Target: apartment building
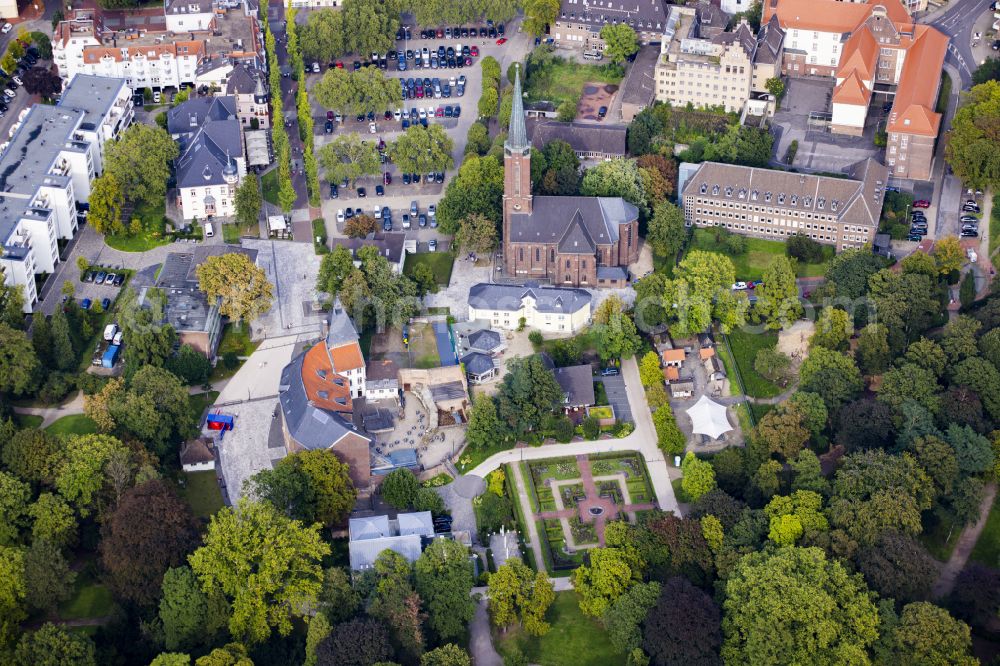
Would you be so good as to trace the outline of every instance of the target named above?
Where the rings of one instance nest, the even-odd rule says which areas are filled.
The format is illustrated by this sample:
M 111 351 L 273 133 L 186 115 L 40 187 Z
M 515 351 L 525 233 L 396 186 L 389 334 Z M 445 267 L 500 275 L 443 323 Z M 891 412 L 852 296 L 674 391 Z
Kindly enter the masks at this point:
M 915 23 L 908 12 L 908 6 L 899 0 L 869 0 L 863 3 L 847 3 L 836 0 L 768 0 L 764 9 L 764 21 L 777 20 L 785 34 L 782 70 L 788 76 L 823 76 L 835 79 L 831 102 L 830 129 L 835 132 L 860 136 L 863 132 L 870 102 L 876 86 L 896 92 L 887 126 L 888 138 L 886 161 L 895 177 L 925 180 L 930 177 L 935 143 L 940 127 L 941 116 L 935 110 L 943 64 L 947 51 L 948 37 L 932 27 Z
M 133 120 L 131 91 L 123 80 L 81 76 L 73 79 L 57 106 L 33 105 L 0 155 L 0 241 L 2 245 L 0 264 L 3 268 L 5 285 L 22 285 L 25 298 L 24 312 L 32 312 L 38 299 L 34 275 L 52 272 L 59 261 L 58 240 L 70 240 L 78 230 L 77 203 L 89 198 L 91 180 L 103 170 L 104 143 L 117 137 Z
M 874 240 L 882 208 L 882 201 L 889 174 L 887 168 L 872 159 L 866 159 L 853 167 L 845 179 L 707 162 L 697 166 L 683 165 L 682 171 L 694 169 L 682 184 L 681 201 L 687 226 L 722 227 L 739 234 L 774 240 L 785 240 L 788 236 L 801 233 L 821 243 L 833 245 L 839 250 L 861 247 Z
M 603 51 L 605 45 L 599 33 L 604 25 L 622 23 L 630 25 L 635 31 L 642 45 L 660 41 L 666 22 L 667 12 L 665 0 L 562 0 L 556 23 L 550 26 L 550 35 L 558 46 L 577 48 L 589 51 Z
M 253 69 L 242 63 L 238 63 L 233 68 L 225 84 L 224 90 L 226 95 L 234 97 L 236 102 L 238 118 L 245 129 L 268 129 L 270 125 L 270 117 L 269 98 L 265 82 L 266 73 L 261 70 Z
M 246 0 L 168 0 L 162 8 L 118 10 L 108 10 L 93 4 L 83 4 L 67 12 L 67 19 L 57 25 L 52 42 L 54 61 L 62 78 L 68 79 L 79 73 L 121 78 L 132 88 L 161 88 L 185 85 L 222 87 L 236 63 L 245 62 L 257 68 L 263 66 L 263 39 L 256 15 Z
M 592 296 L 585 289 L 544 287 L 533 285 L 522 286 L 479 283 L 470 287 L 468 300 L 470 321 L 479 320 L 488 321 L 493 329 L 513 330 L 519 328 L 522 318 L 527 327 L 547 332 L 571 333 L 581 330 L 590 323 Z

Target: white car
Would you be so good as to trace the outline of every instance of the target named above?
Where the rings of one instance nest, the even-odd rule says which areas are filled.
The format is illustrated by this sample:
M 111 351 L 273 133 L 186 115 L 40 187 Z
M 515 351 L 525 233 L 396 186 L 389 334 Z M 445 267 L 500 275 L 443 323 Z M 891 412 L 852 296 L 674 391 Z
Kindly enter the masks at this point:
M 312 72 L 315 73 L 320 73 L 321 70 L 320 65 L 317 61 L 312 64 Z
M 160 91 L 154 91 L 153 94 L 153 102 L 158 105 L 161 101 L 161 95 Z
M 450 77 L 449 82 L 450 87 L 455 87 L 457 84 L 456 78 L 454 77 Z
M 397 121 L 401 120 L 402 114 L 402 110 L 400 109 L 396 109 L 394 113 L 394 119 Z
M 343 209 L 338 209 L 336 218 L 338 223 L 343 224 L 345 221 L 345 215 Z
M 428 208 L 428 215 L 431 219 L 432 218 L 436 217 L 436 205 L 434 204 L 430 204 Z
M 1 28 L 0 29 L 0 33 L 5 34 L 9 33 L 12 29 L 12 24 L 8 23 L 4 23 L 3 27 Z
M 17 84 L 18 85 L 23 85 L 23 81 L 17 76 L 16 75 L 11 77 L 11 80 Z
M 424 119 L 427 118 L 427 111 L 423 108 L 419 108 L 418 110 L 418 114 L 420 119 Z
M 377 127 L 375 122 L 370 122 L 369 125 L 369 133 L 374 135 L 377 131 Z
M 735 290 L 746 290 L 748 287 L 747 283 L 742 281 L 738 281 L 732 285 L 732 289 Z

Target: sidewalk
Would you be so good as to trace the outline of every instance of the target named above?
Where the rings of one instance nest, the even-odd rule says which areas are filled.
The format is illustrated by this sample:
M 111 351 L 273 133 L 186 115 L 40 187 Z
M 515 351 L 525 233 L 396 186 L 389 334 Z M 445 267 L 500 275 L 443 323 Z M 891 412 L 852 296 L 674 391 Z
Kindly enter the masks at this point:
M 987 485 L 983 500 L 980 507 L 979 518 L 975 524 L 966 526 L 959 537 L 951 556 L 942 569 L 937 580 L 932 588 L 931 599 L 943 599 L 950 594 L 954 586 L 958 575 L 964 568 L 979 537 L 985 526 L 997 492 L 997 486 L 994 482 Z

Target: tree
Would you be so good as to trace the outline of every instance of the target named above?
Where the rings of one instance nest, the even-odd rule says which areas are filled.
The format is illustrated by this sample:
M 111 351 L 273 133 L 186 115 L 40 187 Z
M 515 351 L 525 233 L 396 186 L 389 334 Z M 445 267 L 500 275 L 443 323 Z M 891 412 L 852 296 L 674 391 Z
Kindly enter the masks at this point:
M 995 149 L 990 127 L 1000 113 L 1000 82 L 988 81 L 974 87 L 966 93 L 965 101 L 955 114 L 945 156 L 955 175 L 970 186 L 983 189 L 1000 183 L 1000 156 Z
M 580 609 L 586 615 L 601 617 L 612 603 L 627 590 L 632 580 L 633 573 L 622 551 L 616 548 L 596 548 L 591 550 L 590 565 L 582 565 L 573 572 L 573 585 L 580 598 Z
M 970 562 L 962 569 L 957 578 L 948 603 L 951 612 L 957 617 L 969 623 L 974 628 L 984 628 L 993 622 L 1000 608 L 1000 571 L 977 562 Z
M 875 448 L 890 448 L 895 430 L 893 419 L 894 411 L 884 403 L 868 399 L 861 399 L 844 406 L 839 415 L 836 440 L 850 453 L 859 450 Z
M 838 561 L 828 561 L 823 551 L 815 548 L 800 548 L 792 546 L 769 552 L 756 552 L 743 557 L 732 570 L 725 586 L 724 616 L 722 625 L 725 638 L 721 656 L 728 663 L 791 663 L 834 664 L 863 662 L 865 650 L 878 636 L 878 613 L 861 578 L 849 575 Z
M 190 386 L 196 386 L 204 384 L 209 378 L 213 370 L 211 362 L 205 355 L 188 344 L 183 344 L 176 354 L 166 360 L 166 370 Z
M 586 196 L 620 197 L 641 209 L 645 207 L 646 195 L 642 187 L 642 183 L 636 162 L 622 158 L 601 162 L 585 171 L 580 186 L 580 194 Z
M 864 327 L 860 332 L 855 357 L 861 371 L 866 375 L 875 375 L 882 374 L 887 369 L 890 359 L 890 351 L 888 343 L 888 331 L 884 324 L 872 323 Z
M 980 396 L 987 411 L 995 421 L 1000 421 L 1000 393 L 995 388 L 1000 385 L 1000 370 L 987 360 L 977 357 L 964 359 L 954 370 L 953 379 L 954 384 L 970 388 Z
M 36 540 L 24 555 L 24 577 L 26 589 L 26 601 L 33 610 L 50 612 L 73 596 L 76 573 L 70 570 L 69 565 L 57 546 L 45 540 Z
M 954 618 L 944 609 L 927 602 L 909 603 L 903 608 L 897 623 L 883 640 L 891 646 L 893 657 L 899 663 L 950 665 L 957 666 L 974 666 L 980 662 L 971 655 L 972 641 L 968 625 Z
M 848 298 L 857 298 L 867 293 L 869 278 L 883 267 L 883 260 L 866 249 L 848 249 L 834 256 L 825 275 L 826 281 L 833 284 L 835 288 L 835 295 Z
M 943 349 L 939 344 L 922 336 L 920 339 L 910 344 L 903 358 L 907 364 L 908 363 L 930 370 L 936 378 L 940 378 L 944 373 L 947 363 L 947 359 Z
M 486 125 L 480 122 L 475 122 L 469 128 L 466 141 L 465 152 L 467 155 L 472 154 L 479 156 L 485 155 L 490 147 L 489 131 Z
M 625 23 L 606 24 L 601 28 L 600 37 L 605 43 L 605 52 L 614 63 L 620 64 L 639 51 L 639 42 L 635 30 L 629 25 Z
M 523 27 L 526 32 L 537 37 L 545 33 L 547 27 L 555 22 L 558 16 L 560 5 L 558 0 L 524 0 L 523 5 L 525 16 Z
M 776 100 L 781 100 L 785 93 L 785 85 L 780 77 L 770 77 L 765 83 L 765 87 L 768 92 L 775 97 Z
M 489 155 L 480 158 L 468 154 L 459 168 L 457 175 L 453 177 L 446 188 L 445 195 L 438 204 L 437 217 L 442 233 L 456 233 L 462 220 L 473 214 L 479 214 L 496 224 L 500 223 L 502 218 L 501 203 L 503 192 L 504 173 L 502 163 L 495 157 Z
M 471 658 L 467 652 L 453 643 L 450 643 L 424 654 L 421 658 L 420 666 L 472 666 Z
M 677 180 L 677 166 L 675 161 L 662 155 L 650 154 L 644 154 L 637 158 L 636 162 L 643 180 L 644 189 L 648 198 L 647 203 L 651 208 L 664 201 L 675 193 L 675 184 Z
M 505 439 L 505 431 L 497 414 L 496 402 L 490 396 L 477 394 L 473 401 L 472 407 L 470 411 L 468 427 L 466 433 L 466 439 L 471 447 L 485 448 Z
M 675 576 L 668 579 L 663 585 L 656 604 L 648 613 L 643 624 L 643 649 L 649 655 L 651 666 L 672 666 L 682 664 L 694 666 L 713 666 L 720 663 L 719 652 L 722 642 L 721 619 L 720 611 L 710 596 L 693 585 L 685 577 Z
M 940 410 L 939 386 L 932 372 L 916 365 L 907 363 L 890 369 L 884 374 L 878 396 L 878 400 L 888 405 L 895 410 L 899 410 L 904 402 L 909 401 L 915 402 L 932 414 L 936 414 Z
M 640 361 L 639 366 L 640 379 L 644 387 L 648 387 L 663 383 L 663 375 L 661 370 L 659 357 L 655 351 L 650 351 L 645 354 Z
M 600 322 L 595 318 L 595 327 L 598 339 L 598 353 L 602 360 L 607 361 L 613 359 L 630 358 L 643 346 L 632 318 L 620 310 L 610 314 L 606 321 Z M 611 300 L 607 299 L 605 303 Z
M 199 658 L 195 661 L 195 666 L 254 666 L 245 646 L 239 643 L 228 643 L 224 647 L 215 649 L 207 655 Z
M 822 398 L 829 411 L 836 412 L 842 404 L 854 398 L 864 386 L 858 369 L 853 360 L 849 357 L 823 347 L 814 347 L 799 368 L 800 390 L 816 393 Z
M 168 569 L 163 575 L 162 584 L 162 594 L 158 608 L 158 616 L 163 625 L 164 643 L 168 650 L 189 649 L 208 644 L 225 628 L 228 618 L 228 610 L 224 599 L 218 592 L 210 596 L 202 592 L 198 579 L 187 565 Z
M 172 164 L 179 154 L 178 146 L 166 131 L 158 126 L 137 123 L 130 126 L 115 140 L 109 142 L 105 149 L 105 173 L 111 173 L 121 184 L 121 191 L 126 194 L 130 202 L 152 205 L 165 196 L 167 183 L 170 178 Z
M 978 343 L 980 351 L 983 357 L 997 367 L 1000 368 L 1000 328 L 994 328 L 985 332 L 979 339 Z
M 537 430 L 541 424 L 543 417 L 551 413 L 563 400 L 563 392 L 554 376 L 544 365 L 538 355 L 525 358 L 514 358 L 508 362 L 508 369 L 497 391 L 497 409 L 500 419 L 518 435 Z
M 32 520 L 32 538 L 37 541 L 46 541 L 58 547 L 63 547 L 71 545 L 76 542 L 77 522 L 73 510 L 60 496 L 45 492 L 40 494 L 35 503 L 28 507 L 28 513 Z
M 825 496 L 830 494 L 830 482 L 824 477 L 819 459 L 811 450 L 803 449 L 794 460 L 789 463 L 793 473 L 791 487 L 792 491 L 803 490 L 809 490 Z
M 858 568 L 869 585 L 883 597 L 892 598 L 902 603 L 926 599 L 930 592 L 930 588 L 938 573 L 939 566 L 919 542 L 910 536 L 890 531 L 882 534 L 877 543 L 861 550 L 857 559 Z
M 814 538 L 818 534 L 829 530 L 828 522 L 822 511 L 823 507 L 823 497 L 817 493 L 806 490 L 797 490 L 789 496 L 777 496 L 772 498 L 765 508 L 765 512 L 769 518 L 769 538 L 779 545 L 785 546 L 792 545 L 804 535 Z
M 25 332 L 12 328 L 7 323 L 0 323 L 0 391 L 18 394 L 26 392 L 32 384 L 38 364 L 34 349 Z
M 974 272 L 970 270 L 964 274 L 961 282 L 960 291 L 960 303 L 963 308 L 969 307 L 974 302 L 976 297 L 975 278 Z
M 308 12 L 306 23 L 297 25 L 298 42 L 303 55 L 320 62 L 329 62 L 347 52 L 345 40 L 343 17 L 339 11 L 324 8 Z
M 35 66 L 26 71 L 23 76 L 23 80 L 25 89 L 28 93 L 40 95 L 44 99 L 50 99 L 62 90 L 62 81 L 59 75 L 46 68 Z
M 794 407 L 802 417 L 804 424 L 815 437 L 825 428 L 828 418 L 828 411 L 821 397 L 817 394 L 804 391 L 796 391 L 788 400 L 789 406 Z
M 62 627 L 47 622 L 38 631 L 26 633 L 19 641 L 13 656 L 13 663 L 17 666 L 96 666 L 94 645 L 86 635 L 78 632 L 70 632 Z
M 655 206 L 652 217 L 649 222 L 647 240 L 656 254 L 672 258 L 680 251 L 687 236 L 687 232 L 682 211 L 675 205 L 667 201 L 663 201 Z
M 242 227 L 250 227 L 259 221 L 262 204 L 262 198 L 256 176 L 249 176 L 244 178 L 237 189 L 234 201 L 236 222 Z
M 5 647 L 11 643 L 19 631 L 19 624 L 26 616 L 24 604 L 26 593 L 24 558 L 24 553 L 22 549 L 4 546 L 0 546 L 0 646 Z
M 479 254 L 490 256 L 497 246 L 499 241 L 497 227 L 494 221 L 480 214 L 473 213 L 462 219 L 459 223 L 459 228 L 455 236 L 456 245 L 463 250 L 467 250 Z
M 810 340 L 810 347 L 820 346 L 835 351 L 843 351 L 848 345 L 849 340 L 853 332 L 853 328 L 850 317 L 846 311 L 832 307 L 824 307 L 816 323 L 815 331 Z
M 648 613 L 656 605 L 662 586 L 654 580 L 647 583 L 637 583 L 611 605 L 602 618 L 613 648 L 620 654 L 627 654 L 642 645 L 642 624 Z
M 668 311 L 677 319 L 670 327 L 671 333 L 677 336 L 685 337 L 704 331 L 710 324 L 713 318 L 718 319 L 724 332 L 728 332 L 744 322 L 749 303 L 744 292 L 733 293 L 731 287 L 735 279 L 735 269 L 731 259 L 721 254 L 692 249 L 679 263 L 674 272 L 675 279 L 668 281 L 665 296 L 665 304 L 672 304 Z
M 764 283 L 755 290 L 757 301 L 753 307 L 753 314 L 765 321 L 768 329 L 779 329 L 789 325 L 802 316 L 803 308 L 799 301 L 799 294 L 792 262 L 785 256 L 775 256 L 765 269 L 762 278 Z
M 772 151 L 773 137 L 768 130 L 744 125 L 735 124 L 727 126 L 725 132 L 714 141 L 706 145 L 704 156 L 706 160 L 758 167 L 767 167 Z
M 318 525 L 307 527 L 282 515 L 268 503 L 241 500 L 236 509 L 225 507 L 212 518 L 202 546 L 189 557 L 191 568 L 199 578 L 206 593 L 221 591 L 231 602 L 233 611 L 228 625 L 232 635 L 257 643 L 267 639 L 274 627 L 285 636 L 292 630 L 291 615 L 303 613 L 306 604 L 314 602 L 322 586 L 321 559 L 330 553 L 330 548 L 321 538 Z M 252 571 L 267 571 L 267 576 L 247 575 Z
M 237 321 L 251 321 L 268 311 L 271 307 L 273 295 L 272 286 L 264 269 L 257 266 L 245 254 L 234 252 L 210 257 L 195 268 L 200 287 L 211 301 L 220 299 L 220 313 Z
M 374 561 L 375 584 L 368 606 L 369 615 L 386 623 L 389 628 L 393 642 L 397 647 L 400 656 L 408 662 L 416 661 L 424 649 L 424 637 L 420 614 L 421 599 L 412 586 L 412 571 L 409 562 L 393 550 L 384 550 Z
M 377 231 L 379 226 L 374 218 L 368 215 L 361 215 L 350 218 L 345 224 L 344 229 L 344 234 L 350 238 L 363 238 Z
M 955 451 L 956 460 L 960 471 L 965 474 L 976 474 L 985 472 L 994 466 L 994 455 L 990 441 L 985 437 L 977 433 L 970 427 L 951 424 L 946 433 L 946 439 Z
M 380 173 L 381 166 L 376 143 L 362 140 L 358 133 L 349 133 L 336 136 L 319 150 L 318 158 L 325 171 L 326 178 L 331 182 L 339 182 L 343 180 L 355 181 L 361 177 Z M 334 69 L 329 72 L 343 71 Z
M 355 71 L 338 68 L 329 69 L 312 88 L 313 97 L 323 107 L 336 110 L 349 115 L 383 111 L 396 105 L 401 99 L 401 90 L 399 84 L 393 78 L 385 76 L 378 67 L 365 67 Z
M 108 171 L 92 182 L 89 201 L 90 207 L 88 221 L 97 232 L 107 234 L 120 234 L 125 232 L 125 227 L 122 220 L 122 210 L 125 200 L 124 190 L 121 182 L 113 172 Z
M 455 541 L 437 538 L 421 555 L 414 564 L 416 590 L 423 600 L 428 612 L 428 625 L 442 641 L 461 637 L 475 612 L 475 603 L 470 595 L 473 585 L 472 567 L 467 548 Z
M 484 87 L 483 91 L 477 105 L 478 114 L 480 119 L 488 119 L 496 115 L 499 108 L 500 100 L 500 96 L 496 87 Z
M 690 450 L 685 456 L 682 463 L 682 488 L 691 501 L 695 501 L 705 494 L 716 488 L 715 473 L 710 463 L 698 459 Z
M 150 664 L 150 666 L 190 666 L 190 655 L 179 653 L 172 653 L 164 652 L 156 656 Z
M 570 196 L 578 193 L 580 180 L 579 167 L 579 159 L 573 149 L 567 142 L 560 140 L 553 140 L 546 144 L 541 151 L 532 151 L 532 178 L 535 191 L 541 194 Z
M 386 625 L 378 620 L 356 618 L 342 624 L 335 626 L 327 637 L 320 642 L 317 648 L 317 666 L 372 666 L 379 662 L 385 662 L 392 658 L 393 654 Z
M 956 365 L 966 358 L 978 355 L 977 335 L 981 327 L 980 322 L 966 315 L 958 315 L 944 326 L 940 342 L 942 349 L 951 364 Z
M 496 573 L 490 575 L 488 584 L 489 588 L 488 594 L 490 613 L 493 624 L 506 630 L 511 624 L 518 622 L 530 636 L 541 636 L 548 632 L 549 626 L 544 619 L 547 610 L 555 600 L 554 586 L 544 572 L 533 572 L 519 560 L 508 560 L 505 564 L 498 567 Z
M 355 269 L 351 252 L 346 246 L 338 245 L 329 253 L 323 256 L 320 267 L 317 282 L 317 291 L 333 295 L 339 294 L 346 279 Z
M 117 595 L 143 606 L 153 605 L 159 594 L 163 576 L 167 569 L 181 565 L 187 555 L 197 543 L 198 525 L 187 503 L 179 498 L 165 482 L 153 479 L 126 491 L 108 523 L 106 534 L 100 545 L 102 564 L 109 573 L 109 581 Z
M 0 471 L 0 545 L 14 545 L 18 540 L 20 529 L 25 522 L 28 502 L 31 496 L 31 487 L 14 476 L 6 472 Z
M 435 124 L 425 128 L 419 125 L 412 126 L 391 144 L 389 151 L 394 163 L 404 172 L 421 173 L 444 171 L 451 168 L 454 163 L 452 155 L 453 142 L 441 125 Z
M 336 567 L 330 567 L 324 571 L 322 588 L 319 597 L 319 608 L 330 623 L 335 624 L 349 620 L 354 615 L 361 604 L 361 599 L 358 593 L 354 590 L 349 573 L 342 568 Z
M 60 494 L 69 502 L 75 505 L 81 516 L 85 517 L 89 516 L 100 492 L 104 487 L 106 479 L 105 467 L 112 458 L 126 451 L 124 445 L 117 439 L 111 436 L 94 434 L 72 437 L 66 449 L 66 454 L 55 479 L 55 485 Z
M 802 414 L 792 405 L 786 403 L 768 412 L 760 421 L 753 432 L 754 441 L 760 443 L 769 454 L 777 454 L 787 460 L 795 457 L 809 439 L 810 432 L 803 424 Z
M 662 405 L 651 415 L 657 435 L 658 446 L 668 455 L 678 455 L 684 451 L 686 440 L 679 428 L 669 405 Z
M 403 509 L 410 507 L 414 500 L 420 483 L 409 469 L 402 468 L 391 471 L 385 478 L 380 487 L 380 491 L 384 500 L 394 508 Z
M 787 381 L 791 364 L 791 358 L 785 354 L 774 348 L 764 347 L 757 352 L 754 358 L 754 370 L 769 380 L 784 385 Z

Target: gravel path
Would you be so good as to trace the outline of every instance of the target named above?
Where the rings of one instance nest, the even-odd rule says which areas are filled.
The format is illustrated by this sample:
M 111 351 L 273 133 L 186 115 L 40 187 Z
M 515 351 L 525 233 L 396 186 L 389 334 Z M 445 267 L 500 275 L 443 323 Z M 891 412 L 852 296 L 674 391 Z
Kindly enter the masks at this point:
M 935 599 L 943 599 L 951 593 L 958 575 L 964 568 L 985 525 L 997 492 L 997 486 L 994 482 L 987 485 L 983 500 L 980 507 L 979 518 L 975 524 L 969 525 L 965 528 L 959 537 L 951 556 L 942 569 L 937 580 L 932 588 L 931 596 Z

